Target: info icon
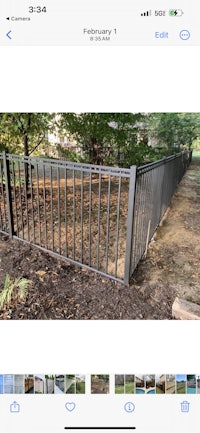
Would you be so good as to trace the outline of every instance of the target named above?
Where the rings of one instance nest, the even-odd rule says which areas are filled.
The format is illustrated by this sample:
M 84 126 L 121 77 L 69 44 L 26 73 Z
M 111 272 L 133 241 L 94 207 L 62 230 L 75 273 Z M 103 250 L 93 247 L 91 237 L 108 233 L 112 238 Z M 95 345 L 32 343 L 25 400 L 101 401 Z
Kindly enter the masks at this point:
M 135 409 L 135 405 L 131 402 L 127 402 L 124 406 L 124 410 L 129 413 L 132 413 Z

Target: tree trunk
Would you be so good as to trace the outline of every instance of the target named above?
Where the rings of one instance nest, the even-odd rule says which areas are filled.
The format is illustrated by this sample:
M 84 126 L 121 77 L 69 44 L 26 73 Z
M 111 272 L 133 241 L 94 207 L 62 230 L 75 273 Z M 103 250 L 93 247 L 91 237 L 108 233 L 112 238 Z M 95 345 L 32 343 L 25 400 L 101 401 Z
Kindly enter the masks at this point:
M 97 141 L 96 138 L 92 137 L 91 142 L 91 155 L 92 163 L 96 165 L 100 165 L 102 161 L 102 158 L 100 150 L 101 150 L 101 147 Z

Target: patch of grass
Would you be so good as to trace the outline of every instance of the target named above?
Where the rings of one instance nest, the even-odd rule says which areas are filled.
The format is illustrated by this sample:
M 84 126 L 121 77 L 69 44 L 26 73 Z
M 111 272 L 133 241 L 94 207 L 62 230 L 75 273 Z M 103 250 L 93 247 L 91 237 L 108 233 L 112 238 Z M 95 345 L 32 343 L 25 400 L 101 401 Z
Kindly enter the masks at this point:
M 131 384 L 131 382 L 129 383 L 125 383 L 125 394 L 133 394 L 135 392 L 134 388 L 135 386 L 133 382 Z
M 25 278 L 20 278 L 13 280 L 15 281 L 12 280 L 10 275 L 8 274 L 7 273 L 5 280 L 4 287 L 0 294 L 0 309 L 4 309 L 10 306 L 13 301 L 23 301 L 26 299 L 28 286 L 31 284 L 31 281 Z
M 115 393 L 118 394 L 124 394 L 124 385 L 115 385 Z
M 200 157 L 200 150 L 193 149 L 192 158 L 196 157 Z
M 164 394 L 164 392 L 158 385 L 156 388 L 156 394 Z
M 85 394 L 85 382 L 77 382 L 76 385 L 76 394 Z
M 185 394 L 186 392 L 186 384 L 177 384 L 177 394 Z

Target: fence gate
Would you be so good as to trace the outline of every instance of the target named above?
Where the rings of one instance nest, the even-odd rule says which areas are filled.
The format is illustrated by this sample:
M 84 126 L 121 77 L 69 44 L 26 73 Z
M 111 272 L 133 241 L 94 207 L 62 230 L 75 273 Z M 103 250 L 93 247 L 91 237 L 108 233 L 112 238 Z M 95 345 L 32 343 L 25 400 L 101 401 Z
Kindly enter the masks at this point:
M 131 276 L 145 250 L 146 245 L 150 239 L 167 207 L 176 188 L 191 160 L 191 152 L 187 151 L 139 168 L 133 166 L 129 169 L 109 167 L 47 159 L 24 157 L 12 154 L 0 153 L 0 232 L 29 243 L 56 256 L 64 258 L 73 263 L 86 267 L 128 285 Z

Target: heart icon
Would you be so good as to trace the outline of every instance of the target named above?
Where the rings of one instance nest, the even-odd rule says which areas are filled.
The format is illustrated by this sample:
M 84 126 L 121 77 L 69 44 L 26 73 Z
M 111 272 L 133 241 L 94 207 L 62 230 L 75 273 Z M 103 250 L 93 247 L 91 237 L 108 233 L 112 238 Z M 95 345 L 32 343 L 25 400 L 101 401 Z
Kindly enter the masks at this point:
M 74 402 L 67 402 L 65 405 L 66 409 L 70 412 L 71 412 L 75 409 L 76 405 Z

